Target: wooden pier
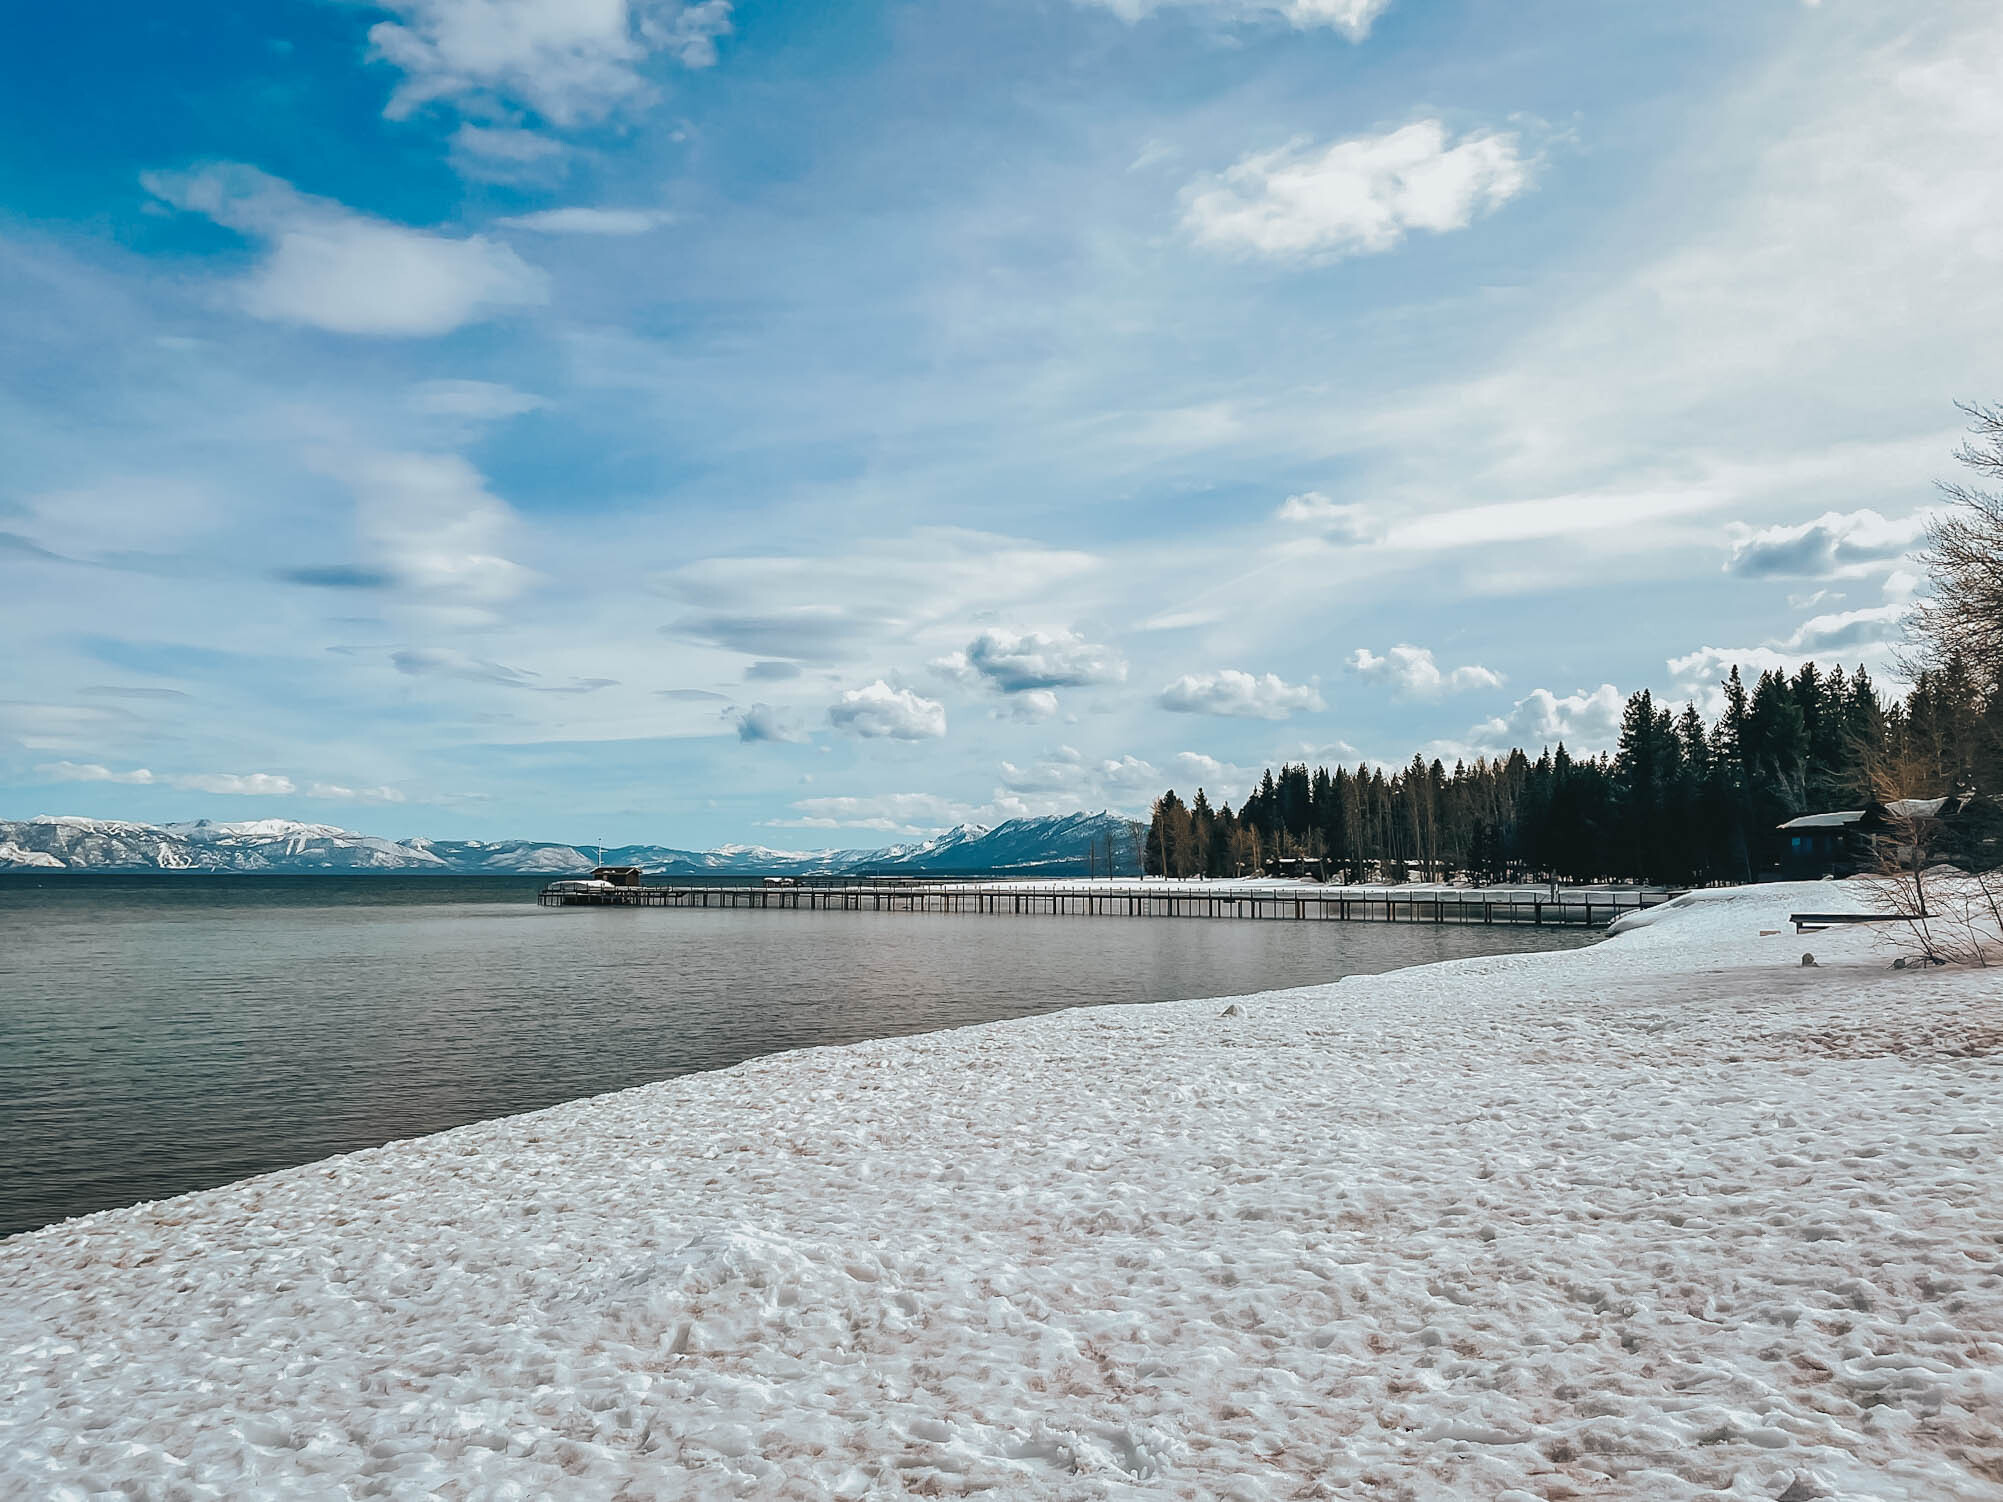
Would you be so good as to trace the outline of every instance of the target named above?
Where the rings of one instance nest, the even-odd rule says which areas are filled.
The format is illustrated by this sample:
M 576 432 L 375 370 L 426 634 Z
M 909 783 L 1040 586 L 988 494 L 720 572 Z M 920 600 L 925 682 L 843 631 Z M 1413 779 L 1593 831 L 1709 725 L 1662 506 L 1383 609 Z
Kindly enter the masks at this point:
M 1158 880 L 1070 885 L 966 881 L 855 882 L 786 886 L 702 884 L 616 887 L 579 891 L 556 883 L 538 896 L 542 906 L 710 908 L 1014 915 L 1348 921 L 1541 926 L 1596 926 L 1678 895 L 1674 890 L 1627 888 L 1560 888 L 1555 896 L 1543 888 L 1373 888 L 1299 885 L 1231 886 Z

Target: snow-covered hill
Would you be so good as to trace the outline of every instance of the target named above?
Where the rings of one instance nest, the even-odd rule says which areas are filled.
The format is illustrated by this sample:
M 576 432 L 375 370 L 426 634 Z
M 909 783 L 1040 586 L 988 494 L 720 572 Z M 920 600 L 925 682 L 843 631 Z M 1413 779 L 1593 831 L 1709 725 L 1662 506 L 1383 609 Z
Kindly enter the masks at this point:
M 392 840 L 325 825 L 277 819 L 231 822 L 203 820 L 163 825 L 59 816 L 0 823 L 0 870 L 193 871 L 256 873 L 377 872 L 452 874 L 572 874 L 601 864 L 638 865 L 653 875 L 910 874 L 996 872 L 1058 876 L 1104 870 L 1109 839 L 1118 871 L 1137 871 L 1140 847 L 1137 826 L 1115 814 L 1079 814 L 1010 820 L 994 827 L 963 825 L 926 840 L 868 849 L 781 850 L 736 844 L 700 852 L 656 845 L 597 847 L 533 841 Z

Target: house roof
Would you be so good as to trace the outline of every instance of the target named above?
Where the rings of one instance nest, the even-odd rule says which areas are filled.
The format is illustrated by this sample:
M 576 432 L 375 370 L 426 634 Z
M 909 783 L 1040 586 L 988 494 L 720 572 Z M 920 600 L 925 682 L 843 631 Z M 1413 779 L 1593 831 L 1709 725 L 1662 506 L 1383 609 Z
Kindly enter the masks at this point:
M 1910 798 L 1870 804 L 1864 809 L 1833 811 L 1800 815 L 1777 826 L 1782 831 L 1827 828 L 1842 828 L 1861 824 L 1867 829 L 1882 828 L 1888 821 L 1951 818 L 1960 812 L 1971 800 L 1967 795 L 1935 798 Z
M 1785 822 L 1778 827 L 1783 830 L 1842 827 L 1857 823 L 1863 819 L 1866 811 L 1860 809 L 1803 815 Z
M 1929 799 L 1903 799 L 1889 801 L 1882 806 L 1888 816 L 1908 818 L 1930 818 L 1938 816 L 1950 799 L 1944 797 Z

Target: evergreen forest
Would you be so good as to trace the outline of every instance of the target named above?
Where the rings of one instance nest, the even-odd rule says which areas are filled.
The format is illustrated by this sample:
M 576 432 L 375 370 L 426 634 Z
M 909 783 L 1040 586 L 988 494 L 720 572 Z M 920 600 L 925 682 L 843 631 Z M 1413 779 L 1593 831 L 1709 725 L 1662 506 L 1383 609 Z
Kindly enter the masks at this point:
M 1333 880 L 1554 878 L 1567 881 L 1630 880 L 1686 885 L 1754 880 L 1775 869 L 1785 840 L 1777 826 L 1802 813 L 1859 807 L 1873 798 L 1930 796 L 2003 787 L 2003 691 L 1952 658 L 1918 674 L 1904 699 L 1883 700 L 1864 668 L 1762 673 L 1749 689 L 1736 666 L 1723 683 L 1721 710 L 1708 724 L 1694 705 L 1675 710 L 1642 691 L 1628 699 L 1614 752 L 1575 758 L 1563 744 L 1446 764 L 1417 754 L 1401 769 L 1285 766 L 1268 771 L 1238 809 L 1210 803 L 1201 787 L 1187 803 L 1171 789 L 1154 804 L 1146 845 L 1146 870 L 1172 876 L 1256 875 L 1275 856 L 1319 858 Z

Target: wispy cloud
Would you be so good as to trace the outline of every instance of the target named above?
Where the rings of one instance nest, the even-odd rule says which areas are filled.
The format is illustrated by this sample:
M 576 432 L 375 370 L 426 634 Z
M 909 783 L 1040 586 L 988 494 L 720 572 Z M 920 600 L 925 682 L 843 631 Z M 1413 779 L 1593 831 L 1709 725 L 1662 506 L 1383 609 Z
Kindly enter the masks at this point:
M 1330 543 L 1347 544 L 1366 542 L 1379 535 L 1380 528 L 1367 507 L 1358 503 L 1339 503 L 1320 492 L 1309 491 L 1287 496 L 1275 513 L 1277 520 L 1311 530 Z
M 305 566 L 277 571 L 277 577 L 286 582 L 319 588 L 347 590 L 375 590 L 387 588 L 394 582 L 394 576 L 387 571 L 348 564 Z
M 629 237 L 646 233 L 671 221 L 672 215 L 664 211 L 576 206 L 550 209 L 504 218 L 498 221 L 501 226 L 548 234 Z
M 302 787 L 282 774 L 198 772 L 157 774 L 146 768 L 115 770 L 102 764 L 63 761 L 39 765 L 35 771 L 50 781 L 162 787 L 223 796 L 273 797 L 301 796 L 313 799 L 375 805 L 391 805 L 406 802 L 406 795 L 393 786 L 355 787 L 315 780 Z
M 405 74 L 384 111 L 391 119 L 402 119 L 435 100 L 476 107 L 484 102 L 526 106 L 559 126 L 601 118 L 621 104 L 646 98 L 651 91 L 642 67 L 652 54 L 665 54 L 694 69 L 717 62 L 716 40 L 731 31 L 729 0 L 592 0 L 509 0 L 383 0 L 398 19 L 376 23 L 368 33 L 374 56 Z
M 142 184 L 159 199 L 264 242 L 265 256 L 250 276 L 227 287 L 235 304 L 255 318 L 355 335 L 410 337 L 438 335 L 512 309 L 542 304 L 549 299 L 549 278 L 507 246 L 478 235 L 457 237 L 412 228 L 364 215 L 330 200 L 302 194 L 287 183 L 243 164 L 217 163 L 186 172 L 143 173 Z
M 1339 31 L 1352 41 L 1363 41 L 1376 18 L 1389 8 L 1391 0 L 1080 0 L 1084 3 L 1100 5 L 1128 22 L 1136 22 L 1161 10 L 1182 9 L 1226 21 L 1280 21 L 1300 30 L 1323 28 Z
M 544 399 L 496 382 L 465 379 L 425 381 L 412 389 L 409 399 L 412 409 L 423 414 L 479 421 L 492 421 L 520 415 L 547 406 Z
M 835 605 L 802 604 L 743 611 L 711 611 L 688 614 L 662 629 L 665 634 L 679 639 L 772 660 L 832 663 L 858 656 L 868 639 L 896 628 L 896 617 Z
M 524 690 L 537 693 L 584 694 L 615 686 L 617 680 L 600 677 L 573 678 L 566 681 L 549 681 L 538 673 L 479 658 L 454 648 L 422 647 L 395 650 L 389 655 L 398 672 L 411 676 L 438 677 Z

